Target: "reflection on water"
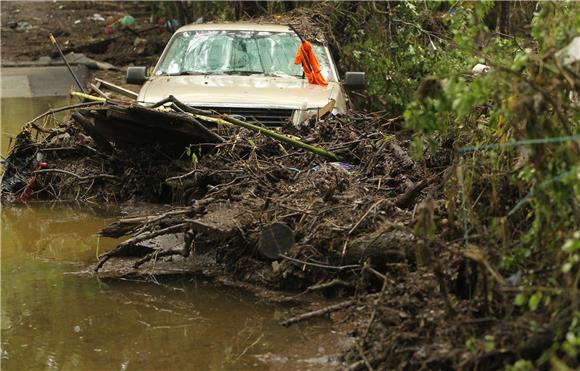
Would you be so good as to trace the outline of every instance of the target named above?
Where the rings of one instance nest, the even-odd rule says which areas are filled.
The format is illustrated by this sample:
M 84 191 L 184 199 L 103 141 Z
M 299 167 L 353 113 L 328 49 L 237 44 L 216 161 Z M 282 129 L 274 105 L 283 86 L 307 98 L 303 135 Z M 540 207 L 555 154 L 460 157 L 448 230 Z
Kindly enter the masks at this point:
M 156 284 L 128 280 L 102 281 L 92 278 L 80 278 L 66 273 L 80 269 L 95 260 L 97 244 L 103 250 L 113 247 L 113 241 L 98 240 L 94 233 L 111 221 L 111 209 L 88 209 L 72 205 L 37 204 L 32 207 L 7 207 L 2 210 L 1 331 L 2 370 L 49 369 L 74 370 L 153 370 L 264 369 L 311 368 L 319 355 L 337 350 L 328 327 L 310 326 L 303 332 L 297 328 L 283 329 L 277 323 L 284 314 L 284 308 L 259 303 L 254 297 L 238 291 L 214 286 L 192 278 L 165 280 Z M 314 364 L 315 368 L 334 367 Z
M 37 116 L 45 112 L 51 107 L 60 107 L 69 103 L 69 98 L 65 97 L 42 97 L 38 98 L 2 98 L 0 103 L 1 119 L 1 153 L 4 157 L 7 155 L 11 138 L 14 138 L 20 132 L 22 125 Z M 60 119 L 64 117 L 65 113 L 57 113 L 55 116 Z

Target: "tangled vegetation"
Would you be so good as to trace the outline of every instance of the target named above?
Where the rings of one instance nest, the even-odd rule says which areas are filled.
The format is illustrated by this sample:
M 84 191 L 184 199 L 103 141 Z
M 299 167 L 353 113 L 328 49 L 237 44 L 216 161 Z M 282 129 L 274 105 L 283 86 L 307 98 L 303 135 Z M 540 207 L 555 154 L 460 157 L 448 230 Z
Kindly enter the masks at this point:
M 324 31 L 342 70 L 364 70 L 367 74 L 369 89 L 355 100 L 369 109 L 385 111 L 394 116 L 403 114 L 406 127 L 415 133 L 414 153 L 426 163 L 434 161 L 440 148 L 453 148 L 455 155 L 452 166 L 445 171 L 442 195 L 446 201 L 444 212 L 415 229 L 426 239 L 434 238 L 447 223 L 461 231 L 464 247 L 482 246 L 487 253 L 484 263 L 493 265 L 502 279 L 496 285 L 504 285 L 499 318 L 537 318 L 528 322 L 529 331 L 536 334 L 548 328 L 552 342 L 536 349 L 524 359 L 511 359 L 513 369 L 551 366 L 557 368 L 577 367 L 580 348 L 580 314 L 578 305 L 580 281 L 580 153 L 578 136 L 580 117 L 578 100 L 579 78 L 578 62 L 565 64 L 559 51 L 580 34 L 580 5 L 575 2 L 476 2 L 318 3 L 314 4 L 284 3 L 236 3 L 232 12 L 227 5 L 214 8 L 214 17 L 244 17 L 246 7 L 251 15 L 301 11 L 306 5 Z M 482 331 L 479 338 L 487 344 L 488 352 L 494 351 L 493 334 Z M 470 71 L 478 62 L 489 66 L 484 73 L 473 75 Z M 484 293 L 493 301 L 497 290 Z M 509 301 L 517 306 L 511 310 Z
M 491 67 L 487 73 L 477 76 L 470 81 L 460 73 L 437 74 L 429 85 L 432 89 L 426 92 L 419 90 L 417 99 L 406 106 L 405 115 L 407 126 L 417 131 L 416 143 L 419 150 L 428 142 L 432 148 L 450 137 L 457 152 L 454 165 L 447 174 L 447 209 L 450 219 L 459 219 L 464 225 L 464 243 L 486 245 L 503 274 L 513 278 L 515 304 L 524 317 L 529 312 L 542 312 L 549 320 L 554 342 L 536 361 L 538 366 L 547 365 L 561 369 L 577 366 L 579 339 L 578 291 L 580 280 L 578 254 L 580 183 L 579 151 L 578 64 L 566 64 L 558 52 L 572 41 L 580 29 L 577 3 L 541 3 L 534 8 L 530 35 L 507 37 L 491 37 L 483 48 L 475 48 L 469 34 L 458 34 L 456 45 L 466 53 L 471 53 Z M 486 4 L 473 4 L 467 23 L 469 29 L 480 35 L 488 32 L 480 20 L 486 13 Z M 520 360 L 514 364 L 516 369 L 533 367 L 529 361 Z M 537 331 L 538 322 L 530 321 L 530 327 Z
M 531 32 L 508 35 L 491 32 L 485 21 L 494 3 L 459 4 L 442 14 L 440 4 L 433 4 L 417 17 L 419 4 L 399 4 L 394 8 L 415 20 L 416 33 L 413 40 L 428 39 L 421 42 L 407 40 L 405 50 L 395 54 L 404 61 L 395 68 L 402 76 L 393 76 L 394 85 L 402 88 L 383 96 L 392 101 L 396 108 L 400 98 L 405 108 L 404 115 L 407 127 L 416 131 L 416 155 L 429 157 L 439 146 L 451 143 L 457 154 L 453 165 L 446 174 L 447 218 L 463 228 L 465 245 L 483 245 L 504 276 L 509 276 L 514 286 L 512 299 L 520 312 L 543 312 L 549 320 L 554 342 L 536 362 L 538 366 L 550 362 L 552 367 L 576 366 L 580 342 L 578 296 L 580 277 L 578 255 L 580 183 L 579 151 L 578 64 L 564 64 L 558 52 L 572 41 L 580 31 L 578 3 L 552 3 L 530 4 L 530 21 Z M 376 71 L 386 71 L 396 59 L 384 54 L 383 59 L 373 56 L 372 39 L 366 39 L 366 47 L 371 50 L 363 64 L 384 60 L 384 65 L 370 67 L 371 83 Z M 464 73 L 477 62 L 491 66 L 488 72 L 474 77 Z M 413 76 L 423 77 L 413 100 L 405 89 L 413 90 Z M 425 19 L 441 21 L 441 33 L 427 28 Z M 528 361 L 517 361 L 514 367 L 532 367 Z M 437 40 L 444 46 L 442 52 L 436 52 Z M 531 321 L 529 326 L 538 332 L 538 323 Z M 394 11 L 392 18 L 402 17 Z

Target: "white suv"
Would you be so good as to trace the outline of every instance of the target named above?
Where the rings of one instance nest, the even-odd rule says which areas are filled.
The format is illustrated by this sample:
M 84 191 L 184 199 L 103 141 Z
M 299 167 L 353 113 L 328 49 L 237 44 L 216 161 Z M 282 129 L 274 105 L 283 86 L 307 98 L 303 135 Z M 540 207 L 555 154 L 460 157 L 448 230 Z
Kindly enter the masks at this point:
M 327 46 L 313 43 L 313 48 L 321 67 L 321 73 L 328 82 L 326 86 L 310 84 L 304 79 L 301 65 L 294 64 L 295 56 L 301 40 L 289 26 L 245 23 L 220 24 L 200 24 L 184 26 L 175 33 L 166 47 L 150 77 L 146 77 L 146 67 L 128 67 L 127 83 L 144 84 L 137 99 L 141 104 L 148 105 L 153 104 L 172 95 L 187 105 L 229 114 L 248 121 L 257 121 L 268 126 L 279 126 L 290 120 L 296 125 L 311 116 L 327 112 L 340 113 L 347 111 L 348 99 L 343 86 L 355 89 L 364 87 L 364 72 L 347 72 L 344 83 L 340 83 L 337 71 Z

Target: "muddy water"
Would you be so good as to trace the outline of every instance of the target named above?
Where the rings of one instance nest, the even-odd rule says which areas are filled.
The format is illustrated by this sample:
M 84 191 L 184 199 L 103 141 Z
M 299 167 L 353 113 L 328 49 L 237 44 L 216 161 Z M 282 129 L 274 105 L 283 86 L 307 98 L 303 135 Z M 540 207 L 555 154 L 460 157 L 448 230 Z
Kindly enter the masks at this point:
M 39 115 L 45 112 L 51 107 L 59 107 L 65 105 L 69 102 L 69 98 L 65 97 L 42 97 L 38 98 L 2 98 L 0 102 L 1 117 L 1 152 L 2 156 L 6 156 L 8 152 L 10 142 L 16 135 L 20 131 L 22 124 Z M 56 114 L 56 118 L 61 118 L 65 114 Z
M 325 355 L 339 352 L 341 345 L 329 324 L 322 323 L 287 329 L 278 326 L 278 321 L 289 314 L 288 308 L 263 303 L 247 293 L 213 285 L 198 278 L 160 280 L 156 283 L 131 280 L 99 280 L 95 278 L 82 278 L 69 274 L 94 262 L 99 252 L 113 247 L 115 241 L 96 238 L 94 233 L 110 222 L 119 211 L 114 207 L 90 207 L 86 205 L 41 203 L 23 206 L 4 206 L 1 212 L 1 346 L 0 353 L 2 370 L 204 370 L 231 369 L 335 369 L 337 365 L 329 364 Z M 23 122 L 39 112 L 24 110 L 26 117 L 10 117 Z M 2 122 L 3 130 L 18 126 L 14 124 L 6 125 L 3 106 Z

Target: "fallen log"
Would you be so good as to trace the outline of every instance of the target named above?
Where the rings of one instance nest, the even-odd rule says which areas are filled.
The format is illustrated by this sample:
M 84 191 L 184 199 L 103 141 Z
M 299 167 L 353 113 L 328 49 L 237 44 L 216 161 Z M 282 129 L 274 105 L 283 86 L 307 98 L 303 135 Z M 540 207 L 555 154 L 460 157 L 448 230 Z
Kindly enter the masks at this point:
M 348 264 L 359 264 L 368 261 L 372 267 L 379 269 L 384 268 L 387 264 L 401 262 L 408 260 L 414 260 L 415 246 L 415 238 L 412 232 L 394 225 L 388 225 L 370 233 L 364 234 L 360 237 L 349 242 L 346 247 L 343 263 Z
M 207 205 L 212 199 L 197 201 L 193 207 L 169 211 L 157 216 L 143 216 L 123 219 L 101 230 L 100 235 L 110 237 L 118 237 L 133 232 L 134 236 L 121 243 L 114 249 L 101 255 L 100 260 L 95 269 L 97 272 L 106 261 L 115 256 L 127 256 L 127 252 L 131 251 L 134 255 L 147 255 L 136 264 L 135 268 L 154 257 L 168 256 L 178 254 L 188 256 L 187 248 L 179 250 L 165 249 L 161 246 L 151 250 L 151 244 L 145 243 L 161 236 L 172 235 L 185 236 L 185 241 L 196 233 L 206 236 L 210 242 L 218 243 L 231 236 L 251 220 L 245 210 L 233 208 L 229 205 L 215 205 L 204 215 L 194 219 L 189 216 Z M 144 253 L 138 251 L 139 247 L 145 248 Z M 191 244 L 190 240 L 186 246 Z
M 180 232 L 184 232 L 188 229 L 188 224 L 189 223 L 185 222 L 174 225 L 158 230 L 151 231 L 145 232 L 127 240 L 118 245 L 118 249 L 131 245 L 135 245 L 139 243 L 153 238 L 158 236 Z
M 205 199 L 195 201 L 193 205 L 189 207 L 174 209 L 157 215 L 133 216 L 123 218 L 113 223 L 102 229 L 99 233 L 100 236 L 105 237 L 117 238 L 128 234 L 132 231 L 139 230 L 143 230 L 148 227 L 160 222 L 170 217 L 183 216 L 191 216 L 204 208 L 215 200 L 212 198 L 205 198 Z

